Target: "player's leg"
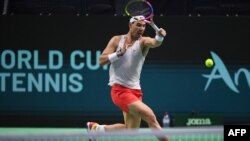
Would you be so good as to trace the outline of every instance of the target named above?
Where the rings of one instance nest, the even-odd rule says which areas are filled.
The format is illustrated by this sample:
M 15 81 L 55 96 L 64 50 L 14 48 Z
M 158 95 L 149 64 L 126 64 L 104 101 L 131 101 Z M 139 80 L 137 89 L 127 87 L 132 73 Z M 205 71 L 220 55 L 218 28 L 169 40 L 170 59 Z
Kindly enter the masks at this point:
M 141 117 L 136 115 L 131 114 L 126 112 L 123 112 L 124 120 L 126 127 L 126 128 L 130 129 L 134 128 L 132 129 L 136 128 L 140 128 L 141 121 Z
M 127 128 L 129 129 L 132 128 L 139 128 L 141 123 L 141 117 L 137 115 L 132 114 L 125 112 L 123 112 L 124 119 L 124 123 L 126 124 L 119 123 L 107 125 L 100 125 L 97 123 L 93 122 L 89 122 L 86 124 L 91 123 L 92 123 L 93 130 L 100 131 L 112 131 L 119 130 Z
M 88 131 L 94 132 L 98 131 L 99 132 L 112 131 L 124 129 L 126 128 L 126 125 L 122 123 L 119 123 L 107 125 L 102 125 L 95 122 L 87 122 L 87 125 Z
M 129 111 L 132 115 L 136 115 L 141 117 L 148 125 L 151 128 L 161 129 L 161 128 L 157 120 L 155 115 L 151 109 L 147 105 L 140 101 L 137 101 L 128 105 Z
M 126 125 L 121 123 L 115 123 L 117 124 L 112 124 L 104 126 L 106 132 L 107 131 L 112 131 L 121 130 L 126 128 Z
M 87 122 L 87 131 L 90 132 L 94 133 L 95 132 L 101 132 L 112 131 L 124 129 L 126 128 L 125 124 L 119 123 L 108 125 L 101 125 L 95 122 Z M 89 137 L 89 141 L 96 141 L 98 140 L 94 137 Z
M 162 130 L 162 129 L 159 123 L 158 122 L 156 117 L 154 113 L 151 108 L 147 106 L 147 105 L 140 101 L 135 101 L 137 102 L 134 102 L 128 105 L 129 111 L 132 115 L 136 115 L 141 117 L 146 123 L 147 121 L 148 126 L 151 128 L 155 129 Z M 163 138 L 159 138 L 160 141 L 169 141 L 167 137 Z
M 139 128 L 140 126 L 141 121 L 141 117 L 136 115 L 131 114 L 124 112 L 123 111 L 124 121 L 125 124 L 119 123 L 107 125 L 101 125 L 95 122 L 87 122 L 88 131 L 94 131 L 92 132 L 99 131 L 112 131 L 119 130 L 127 128 Z

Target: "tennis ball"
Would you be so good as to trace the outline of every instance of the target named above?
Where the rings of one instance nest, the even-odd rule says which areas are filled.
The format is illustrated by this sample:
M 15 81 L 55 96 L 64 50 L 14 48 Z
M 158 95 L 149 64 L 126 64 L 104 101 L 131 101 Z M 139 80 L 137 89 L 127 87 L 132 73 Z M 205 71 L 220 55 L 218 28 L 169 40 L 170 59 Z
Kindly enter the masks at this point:
M 213 65 L 214 64 L 212 59 L 211 58 L 207 58 L 209 59 L 206 59 L 205 63 L 206 67 L 212 67 Z

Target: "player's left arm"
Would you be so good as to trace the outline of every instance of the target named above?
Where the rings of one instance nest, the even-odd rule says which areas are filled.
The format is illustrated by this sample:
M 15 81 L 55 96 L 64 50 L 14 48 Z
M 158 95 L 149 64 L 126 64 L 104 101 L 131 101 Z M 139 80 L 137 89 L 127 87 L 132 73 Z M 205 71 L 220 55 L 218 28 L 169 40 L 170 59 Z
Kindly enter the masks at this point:
M 165 30 L 162 28 L 160 28 L 158 33 L 157 31 L 155 38 L 147 37 L 142 37 L 142 45 L 146 47 L 152 48 L 159 47 L 162 43 L 164 39 L 164 38 L 167 34 Z

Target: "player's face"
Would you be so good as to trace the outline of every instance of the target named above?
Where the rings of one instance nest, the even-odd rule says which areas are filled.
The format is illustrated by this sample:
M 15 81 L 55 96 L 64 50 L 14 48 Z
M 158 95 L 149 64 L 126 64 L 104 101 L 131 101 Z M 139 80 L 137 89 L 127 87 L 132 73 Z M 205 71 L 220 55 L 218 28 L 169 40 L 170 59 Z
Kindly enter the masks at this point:
M 146 23 L 143 21 L 137 21 L 133 23 L 132 23 L 131 27 L 131 31 L 132 35 L 136 37 L 137 38 L 138 38 L 142 36 L 144 32 L 146 27 Z

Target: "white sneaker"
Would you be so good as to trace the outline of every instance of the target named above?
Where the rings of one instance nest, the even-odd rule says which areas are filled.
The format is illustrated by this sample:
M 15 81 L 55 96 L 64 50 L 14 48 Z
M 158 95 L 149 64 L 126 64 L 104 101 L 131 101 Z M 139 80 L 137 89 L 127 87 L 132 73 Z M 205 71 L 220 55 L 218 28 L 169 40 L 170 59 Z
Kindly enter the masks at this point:
M 99 125 L 98 123 L 94 122 L 88 122 L 86 123 L 87 129 L 87 131 L 92 133 L 96 132 Z M 97 140 L 93 137 L 89 137 L 89 141 L 95 141 Z
M 87 122 L 86 126 L 87 124 L 87 128 L 88 132 L 96 132 L 99 125 L 98 123 L 94 122 Z

